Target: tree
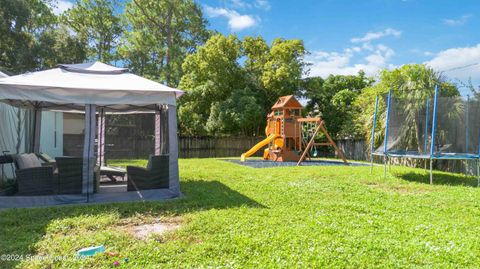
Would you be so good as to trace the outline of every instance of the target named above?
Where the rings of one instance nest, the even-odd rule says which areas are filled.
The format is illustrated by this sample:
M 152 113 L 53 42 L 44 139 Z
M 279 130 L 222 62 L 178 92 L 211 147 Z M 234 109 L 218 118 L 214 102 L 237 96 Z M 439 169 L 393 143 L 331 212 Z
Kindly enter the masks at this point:
M 56 18 L 49 7 L 46 2 L 39 0 L 0 0 L 0 66 L 13 73 L 17 73 L 35 70 L 39 67 L 38 58 L 38 46 L 37 41 L 40 36 L 56 22 Z
M 38 44 L 39 49 L 38 56 L 39 65 L 41 69 L 54 68 L 60 63 L 76 63 L 84 61 L 87 57 L 87 51 L 84 43 L 76 36 L 71 35 L 65 25 L 61 25 L 57 27 L 47 30 L 43 35 L 39 37 Z
M 362 128 L 367 140 L 371 140 L 372 117 L 375 107 L 375 95 L 387 95 L 391 89 L 394 97 L 408 101 L 408 106 L 405 106 L 405 127 L 401 131 L 405 133 L 397 135 L 409 143 L 408 148 L 414 148 L 421 151 L 421 145 L 417 141 L 421 141 L 422 129 L 421 123 L 424 117 L 421 111 L 425 110 L 426 100 L 433 97 L 434 93 L 435 85 L 439 85 L 439 96 L 446 97 L 459 96 L 459 92 L 456 86 L 444 80 L 441 74 L 422 64 L 409 64 L 393 70 L 383 70 L 380 74 L 380 79 L 376 84 L 364 90 L 355 101 L 354 107 L 359 111 L 355 120 L 358 127 Z M 379 146 L 384 137 L 386 110 L 385 105 L 380 102 L 379 109 L 379 114 L 375 139 L 376 146 Z M 453 108 L 452 106 L 452 113 L 456 113 Z
M 109 62 L 115 59 L 115 51 L 120 37 L 123 32 L 123 28 L 121 23 L 121 19 L 116 11 L 119 7 L 117 0 L 77 0 L 75 6 L 67 11 L 62 15 L 62 21 L 71 28 L 84 43 L 88 45 L 88 58 L 95 59 L 104 62 Z
M 52 10 L 55 0 L 0 0 L 0 47 L 0 66 L 13 73 L 20 73 L 54 67 L 59 63 L 82 62 L 86 57 L 86 44 L 81 41 L 77 36 L 71 34 L 65 26 L 60 23 L 58 17 L 54 15 Z
M 203 16 L 200 6 L 192 0 L 132 0 L 126 7 L 127 32 L 118 53 L 126 60 L 126 64 L 136 73 L 165 83 L 170 86 L 178 86 L 182 73 L 182 64 L 186 56 L 195 51 L 197 46 L 202 44 L 208 39 L 209 33 L 206 29 L 206 21 Z
M 322 118 L 326 121 L 330 134 L 334 136 L 349 137 L 358 137 L 360 132 L 353 123 L 356 111 L 353 108 L 353 104 L 358 95 L 361 94 L 363 89 L 372 85 L 374 80 L 366 76 L 364 72 L 360 71 L 357 75 L 343 76 L 345 75 L 331 75 L 325 79 L 317 77 L 306 78 L 303 83 L 302 95 L 309 100 L 306 107 L 308 111 L 313 111 L 314 107 L 319 109 Z
M 260 100 L 263 100 L 263 106 L 265 110 L 269 110 L 271 105 L 281 96 L 287 95 L 296 94 L 300 88 L 301 78 L 304 73 L 305 64 L 303 58 L 306 52 L 303 42 L 300 40 L 287 40 L 278 38 L 273 41 L 270 47 L 262 37 L 245 37 L 242 43 L 245 56 L 245 69 L 251 80 L 254 85 L 262 95 Z
M 237 37 L 233 35 L 227 37 L 219 34 L 211 37 L 204 46 L 199 47 L 197 52 L 188 56 L 183 64 L 183 69 L 185 73 L 180 82 L 179 88 L 186 90 L 187 92 L 181 99 L 181 105 L 179 111 L 180 127 L 183 132 L 189 134 L 208 134 L 206 124 L 210 116 L 212 109 L 212 104 L 224 101 L 231 96 L 232 92 L 236 89 L 243 89 L 245 86 L 245 82 L 243 70 L 237 61 L 241 55 L 241 44 Z
M 214 102 L 211 107 L 210 115 L 206 124 L 207 131 L 211 134 L 251 135 L 253 134 L 261 134 L 261 127 L 258 123 L 265 120 L 265 113 L 261 105 L 258 103 L 254 93 L 251 89 L 247 88 L 243 89 L 237 89 L 233 91 L 231 97 L 222 102 Z
M 184 75 L 181 80 L 179 87 L 188 93 L 182 97 L 179 115 L 181 124 L 180 129 L 184 134 L 239 135 L 263 135 L 263 130 L 265 126 L 265 116 L 279 96 L 284 95 L 294 94 L 298 91 L 304 66 L 303 59 L 305 52 L 302 41 L 296 40 L 290 40 L 276 39 L 270 47 L 261 37 L 247 37 L 241 42 L 234 34 L 228 37 L 218 34 L 211 37 L 204 46 L 199 47 L 197 52 L 187 57 L 183 65 Z

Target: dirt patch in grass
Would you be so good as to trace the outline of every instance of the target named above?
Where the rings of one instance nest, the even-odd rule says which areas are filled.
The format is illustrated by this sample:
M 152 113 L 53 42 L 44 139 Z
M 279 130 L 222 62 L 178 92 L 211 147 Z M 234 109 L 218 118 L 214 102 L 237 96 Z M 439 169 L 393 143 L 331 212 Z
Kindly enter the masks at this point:
M 161 220 L 156 220 L 155 222 L 151 223 L 138 224 L 134 225 L 129 225 L 125 227 L 126 231 L 134 237 L 140 240 L 145 240 L 149 238 L 153 235 L 157 236 L 161 236 L 168 232 L 174 231 L 181 227 L 181 220 L 178 218 L 171 218 L 173 219 Z

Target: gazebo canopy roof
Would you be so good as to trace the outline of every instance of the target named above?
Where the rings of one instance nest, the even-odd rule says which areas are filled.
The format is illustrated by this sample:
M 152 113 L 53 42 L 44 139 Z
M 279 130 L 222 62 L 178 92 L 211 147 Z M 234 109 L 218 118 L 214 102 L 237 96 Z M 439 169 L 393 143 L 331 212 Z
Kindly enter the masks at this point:
M 15 106 L 22 107 L 36 106 L 41 108 L 68 111 L 83 111 L 84 105 L 93 104 L 104 108 L 108 111 L 119 111 L 144 110 L 141 108 L 150 108 L 160 104 L 175 105 L 177 98 L 185 92 L 130 73 L 127 68 L 119 68 L 97 62 L 79 64 L 63 65 L 53 69 L 23 74 L 0 79 L 0 100 Z

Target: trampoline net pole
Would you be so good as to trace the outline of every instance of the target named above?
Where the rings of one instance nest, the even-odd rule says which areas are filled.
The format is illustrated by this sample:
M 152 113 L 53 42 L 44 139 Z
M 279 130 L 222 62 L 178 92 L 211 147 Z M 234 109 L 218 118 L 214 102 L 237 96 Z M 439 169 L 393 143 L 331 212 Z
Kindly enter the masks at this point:
M 432 168 L 433 160 L 434 159 L 430 158 L 430 184 L 433 184 L 433 173 Z
M 385 154 L 384 157 L 384 178 L 386 178 L 387 166 L 387 160 L 388 158 Z
M 477 187 L 480 187 L 480 159 L 477 159 Z
M 370 150 L 371 150 L 370 154 L 371 164 L 371 173 L 373 173 L 373 158 L 375 134 L 376 124 L 376 120 L 378 109 L 378 94 L 376 97 L 375 105 L 375 109 L 373 119 L 372 127 L 371 146 Z
M 425 124 L 424 145 L 424 152 L 427 152 L 428 134 L 428 128 L 429 110 L 429 100 L 428 98 L 426 102 L 426 107 L 425 113 L 426 115 L 425 120 Z
M 434 105 L 433 109 L 432 130 L 431 138 L 430 157 L 430 184 L 433 184 L 433 175 L 432 166 L 435 143 L 435 137 L 436 119 L 437 115 L 436 110 L 437 110 L 438 92 L 438 85 L 435 85 Z
M 389 124 L 390 110 L 391 100 L 392 90 L 390 89 L 388 94 L 387 105 L 386 124 L 384 144 L 384 176 L 386 179 L 386 174 L 387 156 L 388 137 L 389 129 Z

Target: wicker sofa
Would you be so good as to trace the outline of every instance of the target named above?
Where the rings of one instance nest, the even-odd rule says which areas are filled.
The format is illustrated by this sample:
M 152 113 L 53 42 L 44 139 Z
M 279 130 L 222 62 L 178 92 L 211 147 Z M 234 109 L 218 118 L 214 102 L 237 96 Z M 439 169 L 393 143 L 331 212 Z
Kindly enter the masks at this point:
M 169 155 L 161 155 L 153 156 L 153 155 L 149 157 L 147 168 L 144 168 L 132 166 L 127 166 L 127 191 L 135 191 L 153 189 L 158 189 L 169 188 Z
M 20 154 L 13 157 L 16 170 L 15 172 L 18 191 L 15 195 L 27 196 L 65 194 L 81 194 L 83 189 L 83 159 L 72 157 L 60 157 L 46 161 L 45 157 L 39 157 L 32 153 L 28 154 Z M 99 186 L 99 167 L 95 167 L 94 192 L 98 192 Z M 40 162 L 41 159 L 44 163 Z
M 17 195 L 50 195 L 56 193 L 54 173 L 54 167 L 50 165 L 41 163 L 35 154 L 32 153 L 28 154 L 21 154 L 13 157 L 16 169 L 15 173 L 18 189 Z

